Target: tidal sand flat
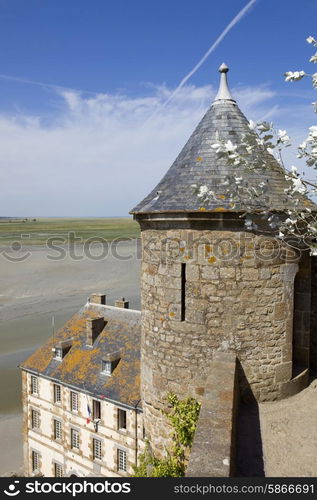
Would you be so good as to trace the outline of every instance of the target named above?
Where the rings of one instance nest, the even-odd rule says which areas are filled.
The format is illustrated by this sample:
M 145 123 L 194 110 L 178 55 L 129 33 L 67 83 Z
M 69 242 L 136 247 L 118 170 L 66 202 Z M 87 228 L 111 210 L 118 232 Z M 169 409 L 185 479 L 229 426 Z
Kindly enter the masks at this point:
M 138 239 L 126 239 L 126 232 L 123 239 L 117 236 L 118 232 L 111 224 L 112 235 L 116 235 L 114 239 L 107 240 L 105 232 L 101 241 L 91 241 L 88 246 L 81 242 L 71 245 L 63 243 L 53 250 L 40 242 L 18 248 L 11 248 L 18 233 L 14 233 L 13 239 L 6 238 L 6 242 L 0 248 L 0 337 L 1 341 L 0 356 L 0 445 L 3 450 L 11 441 L 10 456 L 10 468 L 4 452 L 0 458 L 0 476 L 14 469 L 20 469 L 22 457 L 20 431 L 21 395 L 20 370 L 16 367 L 53 333 L 52 318 L 54 316 L 55 330 L 64 323 L 86 302 L 89 295 L 94 292 L 102 292 L 107 294 L 107 304 L 114 304 L 114 300 L 122 296 L 130 300 L 130 308 L 140 309 L 139 283 L 140 249 Z M 46 231 L 51 234 L 55 226 L 53 222 L 51 227 L 48 223 Z M 94 236 L 89 231 L 89 239 Z

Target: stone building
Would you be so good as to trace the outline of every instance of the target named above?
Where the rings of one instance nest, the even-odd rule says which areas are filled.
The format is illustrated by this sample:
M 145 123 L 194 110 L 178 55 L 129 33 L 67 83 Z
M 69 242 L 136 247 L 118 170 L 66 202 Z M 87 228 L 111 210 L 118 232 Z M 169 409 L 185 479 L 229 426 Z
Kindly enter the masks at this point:
M 41 475 L 48 476 L 99 476 L 110 477 L 131 475 L 143 442 L 143 428 L 139 389 L 139 370 L 140 312 L 128 309 L 128 302 L 123 299 L 116 302 L 116 307 L 105 305 L 105 295 L 94 294 L 86 305 L 51 338 L 22 364 L 23 407 L 24 471 L 25 476 Z
M 27 476 L 40 472 L 45 475 L 96 475 L 111 476 L 131 474 L 146 435 L 156 455 L 164 455 L 171 434 L 163 410 L 167 409 L 167 393 L 172 391 L 182 398 L 191 395 L 202 401 L 201 418 L 207 430 L 206 443 L 198 442 L 202 435 L 200 423 L 190 462 L 198 466 L 192 475 L 232 475 L 234 410 L 237 391 L 244 400 L 273 401 L 296 393 L 307 385 L 310 368 L 317 367 L 316 311 L 317 297 L 315 260 L 307 253 L 279 241 L 268 220 L 269 216 L 284 218 L 290 201 L 285 192 L 288 187 L 283 168 L 259 143 L 255 154 L 262 157 L 266 166 L 249 169 L 230 165 L 225 158 L 218 155 L 213 145 L 221 140 L 239 144 L 247 134 L 255 135 L 230 92 L 227 83 L 227 67 L 222 65 L 219 91 L 213 103 L 164 177 L 150 194 L 130 212 L 141 226 L 142 252 L 141 289 L 141 312 L 126 309 L 124 300 L 115 308 L 105 305 L 104 297 L 97 295 L 52 338 L 22 365 L 23 381 L 25 471 Z M 227 181 L 233 175 L 243 180 L 252 194 L 262 185 L 262 195 L 250 199 L 228 196 Z M 213 192 L 209 199 L 202 199 L 196 192 L 200 185 Z M 214 465 L 208 454 L 203 468 L 203 448 L 219 455 Z M 247 228 L 247 214 L 252 203 L 252 227 Z M 94 414 L 89 423 L 85 411 L 88 404 Z M 298 206 L 312 205 L 304 197 Z
M 146 432 L 154 450 L 163 455 L 169 430 L 160 410 L 166 408 L 166 393 L 171 390 L 180 396 L 192 395 L 199 399 L 203 395 L 214 355 L 220 352 L 232 353 L 237 357 L 240 393 L 245 400 L 255 398 L 259 401 L 270 401 L 288 396 L 305 387 L 308 381 L 308 368 L 312 359 L 316 364 L 316 339 L 311 334 L 311 294 L 312 287 L 311 272 L 312 260 L 307 252 L 299 252 L 276 239 L 276 233 L 267 221 L 270 215 L 283 218 L 290 203 L 285 191 L 289 186 L 283 169 L 270 153 L 259 143 L 255 153 L 264 160 L 265 167 L 248 168 L 230 165 L 212 146 L 220 141 L 229 141 L 233 144 L 240 144 L 246 135 L 256 137 L 231 94 L 227 82 L 227 67 L 223 64 L 219 69 L 221 76 L 219 91 L 213 103 L 164 177 L 149 195 L 131 211 L 141 228 L 143 250 L 141 280 L 142 321 L 141 326 L 141 390 Z M 264 194 L 251 200 L 229 196 L 225 185 L 233 174 L 247 183 L 249 192 L 257 192 L 259 186 L 265 186 Z M 198 186 L 206 186 L 214 194 L 203 201 L 196 192 Z M 246 211 L 250 212 L 251 204 L 256 229 L 246 230 Z M 304 198 L 299 202 L 299 207 L 313 204 Z

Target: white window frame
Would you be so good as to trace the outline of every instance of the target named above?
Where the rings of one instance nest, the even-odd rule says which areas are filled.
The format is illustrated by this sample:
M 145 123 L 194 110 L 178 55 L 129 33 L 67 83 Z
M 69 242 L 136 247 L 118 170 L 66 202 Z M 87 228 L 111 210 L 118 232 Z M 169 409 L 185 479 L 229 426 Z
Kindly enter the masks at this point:
M 61 385 L 53 383 L 53 393 L 54 403 L 57 404 L 61 404 Z M 59 393 L 59 397 L 57 397 L 58 395 L 58 391 Z
M 53 418 L 54 436 L 54 440 L 58 440 L 61 441 L 62 439 L 62 423 L 60 420 L 54 419 Z
M 31 394 L 34 395 L 38 395 L 39 393 L 39 384 L 38 377 L 33 375 L 31 375 L 30 380 Z
M 72 412 L 78 413 L 79 407 L 79 395 L 77 392 L 71 391 L 70 392 L 70 407 Z
M 55 349 L 54 358 L 58 360 L 62 360 L 63 358 L 63 351 L 62 347 L 55 347 Z
M 117 450 L 117 458 L 118 464 L 117 462 L 118 470 L 119 471 L 127 472 L 127 453 L 126 451 L 119 448 Z
M 74 428 L 71 428 L 71 448 L 74 449 L 79 450 L 80 448 L 80 437 L 79 430 Z
M 33 430 L 36 429 L 40 429 L 40 412 L 39 410 L 31 409 L 31 427 Z
M 93 459 L 96 460 L 102 460 L 102 442 L 101 440 L 97 438 L 93 438 Z
M 32 472 L 34 473 L 39 471 L 40 469 L 40 453 L 34 450 L 32 450 L 31 455 L 31 464 Z
M 111 375 L 113 370 L 112 369 L 112 361 L 102 360 L 102 374 L 110 376 Z
M 54 463 L 54 477 L 63 477 L 64 475 L 63 466 L 60 464 L 56 462 L 52 462 Z
M 118 430 L 121 430 L 126 431 L 127 429 L 127 411 L 120 408 L 118 408 L 117 418 L 118 424 Z

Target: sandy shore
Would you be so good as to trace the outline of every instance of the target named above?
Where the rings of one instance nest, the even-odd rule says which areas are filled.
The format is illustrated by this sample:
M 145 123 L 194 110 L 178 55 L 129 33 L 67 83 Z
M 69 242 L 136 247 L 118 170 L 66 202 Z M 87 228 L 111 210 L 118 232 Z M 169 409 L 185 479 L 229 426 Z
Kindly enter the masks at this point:
M 0 249 L 0 417 L 0 447 L 2 452 L 0 458 L 0 475 L 19 469 L 22 460 L 21 411 L 21 376 L 17 366 L 52 334 L 52 316 L 54 316 L 56 329 L 63 324 L 86 303 L 88 296 L 94 292 L 102 292 L 107 294 L 107 303 L 113 306 L 115 299 L 125 296 L 130 302 L 130 308 L 140 309 L 139 284 L 139 272 L 140 262 L 136 240 L 122 242 L 105 256 L 98 258 L 103 253 L 100 246 L 90 250 L 90 257 L 83 247 L 76 248 L 76 255 L 66 250 L 63 259 L 50 261 L 46 247 L 35 247 L 30 250 L 30 256 L 22 261 L 12 261 L 4 256 Z M 16 258 L 16 252 L 11 255 Z
M 1 445 L 0 464 L 0 476 L 9 475 L 13 475 L 11 473 L 22 474 L 23 453 L 21 436 L 22 428 L 22 414 L 17 415 L 11 415 L 4 418 L 0 419 L 0 441 Z

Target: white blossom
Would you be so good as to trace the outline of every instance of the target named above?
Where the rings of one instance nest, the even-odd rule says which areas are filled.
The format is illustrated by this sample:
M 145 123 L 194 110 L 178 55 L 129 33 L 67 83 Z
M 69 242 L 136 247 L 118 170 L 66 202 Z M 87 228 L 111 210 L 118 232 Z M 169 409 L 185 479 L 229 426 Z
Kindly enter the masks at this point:
M 310 36 L 306 39 L 306 41 L 311 44 L 317 45 L 317 42 L 314 37 Z
M 317 53 L 315 53 L 309 60 L 309 62 L 316 63 L 317 63 Z
M 290 139 L 288 135 L 287 134 L 286 130 L 278 130 L 278 137 L 281 143 L 285 144 L 288 143 Z
M 255 122 L 252 120 L 250 120 L 248 124 L 248 125 L 251 130 L 255 130 L 256 126 L 257 126 L 256 122 Z
M 298 71 L 292 72 L 290 71 L 285 73 L 284 75 L 285 77 L 285 81 L 297 81 L 302 79 L 305 75 L 306 74 L 305 71 L 304 71 L 300 70 L 302 71 Z
M 237 148 L 237 146 L 233 144 L 229 139 L 225 144 L 226 145 L 224 145 L 228 152 L 234 152 Z
M 302 183 L 301 179 L 297 177 L 292 179 L 292 188 L 293 192 L 297 192 L 301 194 L 307 193 L 306 192 L 306 188 L 304 184 Z
M 205 185 L 201 185 L 203 186 L 200 186 L 198 194 L 198 197 L 201 197 L 205 196 L 208 192 L 208 187 Z

